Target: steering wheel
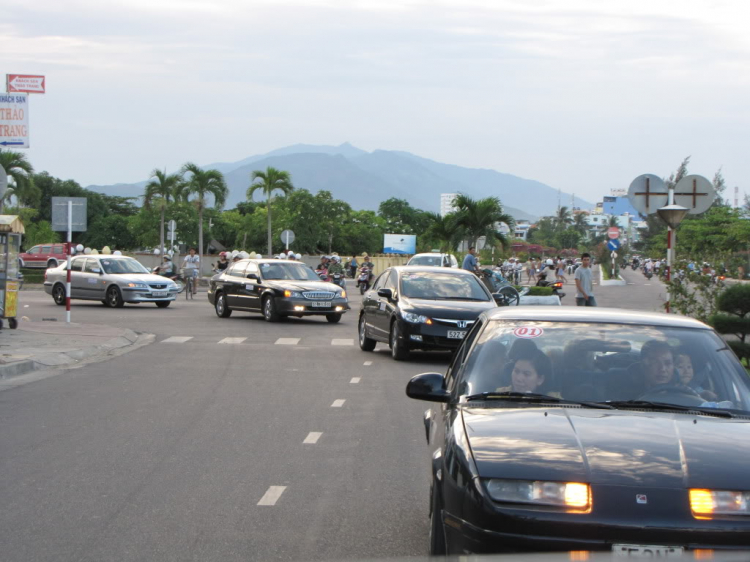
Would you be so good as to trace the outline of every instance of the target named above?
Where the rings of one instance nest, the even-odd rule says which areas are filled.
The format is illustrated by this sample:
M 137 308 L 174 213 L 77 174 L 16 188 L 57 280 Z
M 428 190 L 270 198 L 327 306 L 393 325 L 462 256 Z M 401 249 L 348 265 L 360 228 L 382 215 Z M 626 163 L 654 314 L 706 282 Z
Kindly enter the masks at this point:
M 653 387 L 637 398 L 639 400 L 672 403 L 685 406 L 699 406 L 705 402 L 704 398 L 699 395 L 695 390 L 685 385 L 677 384 L 666 384 Z

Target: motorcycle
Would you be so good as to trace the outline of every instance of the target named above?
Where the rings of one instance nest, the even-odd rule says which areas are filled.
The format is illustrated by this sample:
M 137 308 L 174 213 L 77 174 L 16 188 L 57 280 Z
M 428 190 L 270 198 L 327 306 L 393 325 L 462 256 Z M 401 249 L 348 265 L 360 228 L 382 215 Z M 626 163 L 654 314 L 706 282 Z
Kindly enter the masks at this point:
M 334 273 L 331 275 L 331 279 L 333 283 L 345 289 L 345 275 L 342 271 L 341 273 Z
M 553 292 L 553 296 L 558 296 L 561 300 L 566 294 L 561 290 L 563 286 L 563 282 L 559 281 L 551 282 L 546 279 L 546 275 L 545 275 L 539 279 L 536 286 L 543 287 L 551 287 Z
M 361 294 L 364 294 L 370 287 L 370 269 L 367 267 L 362 267 L 358 276 L 357 281 L 357 285 L 359 288 Z

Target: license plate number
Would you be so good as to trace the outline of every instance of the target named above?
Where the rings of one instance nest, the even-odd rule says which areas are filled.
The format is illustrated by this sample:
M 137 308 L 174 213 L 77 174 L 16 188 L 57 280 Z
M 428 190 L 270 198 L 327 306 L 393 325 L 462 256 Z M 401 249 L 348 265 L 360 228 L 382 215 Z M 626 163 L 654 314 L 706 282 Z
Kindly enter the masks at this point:
M 447 334 L 447 338 L 450 339 L 462 339 L 466 336 L 466 331 L 448 331 Z
M 155 297 L 164 297 L 168 295 L 168 291 L 153 291 L 152 294 Z
M 320 301 L 316 301 L 311 303 L 312 308 L 313 307 L 322 308 L 326 308 L 331 306 L 331 303 L 327 302 Z
M 613 554 L 618 557 L 639 558 L 660 558 L 677 557 L 682 556 L 684 549 L 681 547 L 650 545 L 613 544 L 612 548 Z

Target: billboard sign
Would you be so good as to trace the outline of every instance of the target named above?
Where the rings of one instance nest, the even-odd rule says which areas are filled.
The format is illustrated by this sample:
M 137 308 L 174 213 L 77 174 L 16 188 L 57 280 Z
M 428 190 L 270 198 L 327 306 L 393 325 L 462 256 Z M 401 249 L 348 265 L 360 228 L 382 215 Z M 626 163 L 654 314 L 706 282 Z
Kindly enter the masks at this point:
M 0 93 L 0 147 L 5 148 L 29 148 L 28 103 L 28 94 L 6 94 Z
M 416 254 L 416 235 L 390 234 L 384 234 L 384 248 L 383 253 L 390 254 Z
M 6 77 L 7 93 L 45 93 L 45 76 L 35 75 L 7 74 Z

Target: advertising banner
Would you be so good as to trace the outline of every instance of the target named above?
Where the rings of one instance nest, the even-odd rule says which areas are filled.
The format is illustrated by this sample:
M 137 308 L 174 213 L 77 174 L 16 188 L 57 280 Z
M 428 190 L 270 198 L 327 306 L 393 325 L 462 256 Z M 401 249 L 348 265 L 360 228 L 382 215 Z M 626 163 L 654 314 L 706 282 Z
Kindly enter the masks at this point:
M 0 148 L 29 148 L 28 103 L 28 94 L 8 94 L 0 93 Z
M 416 235 L 390 234 L 384 234 L 384 246 L 383 253 L 390 254 L 416 254 Z

